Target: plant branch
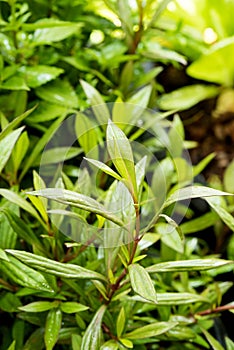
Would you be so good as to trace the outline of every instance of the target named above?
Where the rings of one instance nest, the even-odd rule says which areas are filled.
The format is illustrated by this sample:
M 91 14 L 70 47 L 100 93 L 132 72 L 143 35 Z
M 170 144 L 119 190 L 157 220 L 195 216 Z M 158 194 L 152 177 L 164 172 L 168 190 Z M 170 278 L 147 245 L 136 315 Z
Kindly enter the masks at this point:
M 213 309 L 209 309 L 196 313 L 196 315 L 202 316 L 209 315 L 214 313 L 218 313 L 224 311 L 228 311 L 234 309 L 234 305 L 232 304 L 225 304 L 227 305 L 220 306 Z

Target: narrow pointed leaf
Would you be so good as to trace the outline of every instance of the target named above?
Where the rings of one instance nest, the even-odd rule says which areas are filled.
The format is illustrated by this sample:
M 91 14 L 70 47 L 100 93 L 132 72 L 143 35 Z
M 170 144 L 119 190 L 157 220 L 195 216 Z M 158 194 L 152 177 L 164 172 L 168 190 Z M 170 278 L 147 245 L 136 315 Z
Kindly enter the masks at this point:
M 135 167 L 134 162 L 133 155 L 130 143 L 123 131 L 120 129 L 113 123 L 109 120 L 107 130 L 107 145 L 108 151 L 113 162 L 120 175 L 126 180 L 130 190 L 137 198 L 137 189 L 136 180 Z
M 98 310 L 94 316 L 91 322 L 85 332 L 83 337 L 81 346 L 81 350 L 100 350 L 101 345 L 102 329 L 101 331 L 102 321 L 103 317 L 106 310 L 106 305 L 102 305 Z
M 232 194 L 225 192 L 221 191 L 211 188 L 203 186 L 190 186 L 178 190 L 174 192 L 171 196 L 169 196 L 164 205 L 164 208 L 178 201 L 195 198 L 199 198 L 201 197 L 203 198 L 215 196 L 220 196 L 225 195 L 225 196 L 230 195 Z
M 213 350 L 224 350 L 223 346 L 208 332 L 204 329 L 202 330 L 206 338 L 210 344 Z
M 38 312 L 42 312 L 47 311 L 55 307 L 55 304 L 53 302 L 45 301 L 39 301 L 37 302 L 33 302 L 24 306 L 18 308 L 19 310 L 27 312 L 33 312 L 37 313 Z
M 86 158 L 84 156 L 84 160 L 85 159 L 90 163 L 94 165 L 101 170 L 107 174 L 113 177 L 118 180 L 121 180 L 121 176 L 120 178 L 119 174 L 114 171 L 108 166 L 104 163 L 101 162 L 97 160 Z
M 12 256 L 8 255 L 8 257 L 10 261 L 1 260 L 0 268 L 11 280 L 20 285 L 26 287 L 42 291 L 50 292 L 54 292 L 53 291 L 46 280 L 42 274 L 29 267 L 18 260 Z
M 61 304 L 61 310 L 65 313 L 72 314 L 70 313 L 75 313 L 87 310 L 88 309 L 90 308 L 86 306 L 76 302 L 65 302 Z
M 25 127 L 22 127 L 13 131 L 2 139 L 1 141 L 0 139 L 0 173 L 1 173 L 9 158 L 11 154 L 16 142 L 18 139 L 24 128 Z
M 233 231 L 234 231 L 234 217 L 224 208 L 217 204 L 215 198 L 210 197 L 212 198 L 204 198 L 208 203 L 210 206 L 219 216 L 229 228 Z
M 196 271 L 207 270 L 220 267 L 231 263 L 231 262 L 227 260 L 217 259 L 213 258 L 215 259 L 197 259 L 189 260 L 171 261 L 152 265 L 146 269 L 148 273 L 167 272 L 171 272 L 190 271 Z
M 147 271 L 143 267 L 138 264 L 133 264 L 129 266 L 129 272 L 131 285 L 135 293 L 136 293 L 147 300 L 154 301 L 152 302 L 157 303 L 157 298 L 156 293 L 153 282 L 152 281 Z
M 71 264 L 60 263 L 38 255 L 22 251 L 8 249 L 7 252 L 22 261 L 26 264 L 41 271 L 44 271 L 53 275 L 62 277 L 66 278 L 85 279 L 94 279 L 106 281 L 106 278 L 102 275 L 96 272 L 82 267 L 77 265 Z
M 51 309 L 48 314 L 46 319 L 45 330 L 44 339 L 46 347 L 46 350 L 52 350 L 58 339 L 59 333 L 61 327 L 62 319 L 62 314 L 61 309 L 57 308 L 55 309 Z
M 33 195 L 40 196 L 57 201 L 57 202 L 77 207 L 84 210 L 97 214 L 115 223 L 120 226 L 124 226 L 124 224 L 121 219 L 120 219 L 107 210 L 103 205 L 92 198 L 82 194 L 72 191 L 55 188 L 49 188 L 43 189 L 38 191 L 28 192 L 28 194 Z
M 151 337 L 154 337 L 164 333 L 173 328 L 177 325 L 177 322 L 157 322 L 150 324 L 137 329 L 131 332 L 124 335 L 124 337 L 128 338 L 129 339 L 134 339 L 138 340 L 139 339 L 143 339 Z

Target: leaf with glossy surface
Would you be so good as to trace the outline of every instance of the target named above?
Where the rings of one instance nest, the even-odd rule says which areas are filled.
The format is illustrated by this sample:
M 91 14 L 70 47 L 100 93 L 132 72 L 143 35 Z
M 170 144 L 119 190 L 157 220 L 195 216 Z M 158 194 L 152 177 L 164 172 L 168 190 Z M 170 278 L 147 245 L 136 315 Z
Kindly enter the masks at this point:
M 61 309 L 64 313 L 68 313 L 68 314 L 80 312 L 88 309 L 90 308 L 77 302 L 63 302 L 61 305 Z
M 54 308 L 57 303 L 55 300 L 55 302 L 43 301 L 39 301 L 37 302 L 33 302 L 24 306 L 19 307 L 18 309 L 22 311 L 33 313 L 42 312 L 47 311 L 53 308 Z
M 234 48 L 234 36 L 226 38 L 213 45 L 206 53 L 202 55 L 187 68 L 187 74 L 197 79 L 200 79 L 228 86 L 233 86 L 234 66 L 233 61 L 226 58 L 232 56 Z
M 188 260 L 172 261 L 161 263 L 155 264 L 151 266 L 146 269 L 148 273 L 166 272 L 170 272 L 191 271 L 198 271 L 207 270 L 220 267 L 231 263 L 231 262 L 227 260 L 217 259 L 213 258 L 215 259 L 196 259 Z
M 30 266 L 42 271 L 58 276 L 66 278 L 85 279 L 94 279 L 106 281 L 106 278 L 102 275 L 96 272 L 82 267 L 77 265 L 71 264 L 60 263 L 38 255 L 22 251 L 8 249 L 7 252 L 8 253 L 23 261 Z
M 122 178 L 119 175 L 119 174 L 114 171 L 108 166 L 106 164 L 101 162 L 97 160 L 84 157 L 84 159 L 85 159 L 90 163 L 94 165 L 101 170 L 107 174 L 111 176 L 120 181 L 121 181 Z
M 152 281 L 148 273 L 145 268 L 138 264 L 132 264 L 128 267 L 131 285 L 135 293 L 136 293 L 145 299 L 157 303 L 157 297 L 153 282 Z
M 226 192 L 221 191 L 211 188 L 203 186 L 190 186 L 178 190 L 176 191 L 170 196 L 168 198 L 164 204 L 164 208 L 165 208 L 174 203 L 178 201 L 195 198 L 203 198 L 215 196 L 226 196 L 231 194 Z
M 24 66 L 20 67 L 19 71 L 22 75 L 27 83 L 29 87 L 35 88 L 44 84 L 58 77 L 58 76 L 64 72 L 64 70 L 63 69 L 51 66 L 39 65 L 35 65 L 37 66 Z
M 70 108 L 77 108 L 78 106 L 78 98 L 73 88 L 70 83 L 66 80 L 64 80 L 56 79 L 56 80 L 48 83 L 35 89 L 36 94 L 41 98 L 46 101 L 56 104 L 64 106 Z
M 107 146 L 111 159 L 119 173 L 126 181 L 129 190 L 134 197 L 137 198 L 137 189 L 135 169 L 134 160 L 132 151 L 130 143 L 123 131 L 120 129 L 113 123 L 109 119 L 107 130 Z
M 209 198 L 205 197 L 207 198 L 204 198 L 210 206 L 218 215 L 230 229 L 234 232 L 234 218 L 225 208 L 220 205 L 220 201 L 215 199 L 218 199 L 214 197 Z
M 91 322 L 85 332 L 83 337 L 81 346 L 81 350 L 100 350 L 101 345 L 102 329 L 101 331 L 102 321 L 103 317 L 106 310 L 106 305 L 102 305 L 98 310 L 94 316 Z
M 24 128 L 25 127 L 22 127 L 13 131 L 0 141 L 0 173 L 1 173 L 9 158 L 18 139 Z
M 9 255 L 8 257 L 10 261 L 1 260 L 0 269 L 12 280 L 16 283 L 25 287 L 35 289 L 40 291 L 53 292 L 53 291 L 46 280 L 43 275 L 31 268 L 21 262 L 12 256 Z
M 83 89 L 92 107 L 94 113 L 98 122 L 99 122 L 100 126 L 106 125 L 107 124 L 109 119 L 110 119 L 110 114 L 108 108 L 103 99 L 101 95 L 93 86 L 86 82 L 82 80 L 80 82 Z
M 177 325 L 177 322 L 156 322 L 139 328 L 131 332 L 124 335 L 126 338 L 131 339 L 135 339 L 135 340 L 148 338 L 157 336 L 162 334 L 173 328 Z
M 46 350 L 52 350 L 58 339 L 59 333 L 61 327 L 62 321 L 62 313 L 60 309 L 59 308 L 55 308 L 50 310 L 48 314 L 46 319 L 45 330 L 44 339 L 46 347 Z
M 72 191 L 55 188 L 48 188 L 37 191 L 29 192 L 27 193 L 31 195 L 40 196 L 57 201 L 57 202 L 76 207 L 99 215 L 115 223 L 120 226 L 125 226 L 121 219 L 114 215 L 103 206 L 103 205 L 92 198 L 82 194 Z
M 202 329 L 202 331 L 204 334 L 206 338 L 212 347 L 213 350 L 224 350 L 223 346 L 208 332 L 204 329 Z

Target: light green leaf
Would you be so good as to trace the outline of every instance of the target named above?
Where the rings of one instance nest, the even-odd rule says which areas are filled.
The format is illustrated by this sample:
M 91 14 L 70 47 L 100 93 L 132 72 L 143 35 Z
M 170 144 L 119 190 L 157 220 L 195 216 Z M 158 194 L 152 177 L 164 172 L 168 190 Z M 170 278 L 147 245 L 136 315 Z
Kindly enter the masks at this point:
M 0 249 L 0 260 L 10 261 L 7 255 L 3 249 Z
M 74 34 L 79 33 L 80 24 L 79 23 L 75 23 L 55 20 L 55 19 L 46 18 L 38 21 L 33 24 L 37 26 L 33 36 L 33 44 L 36 45 L 47 44 L 53 42 L 57 42 L 62 40 Z M 29 25 L 24 28 L 32 30 L 32 24 L 30 28 Z
M 213 350 L 224 350 L 224 349 L 220 343 L 208 332 L 204 329 L 202 329 L 202 331 L 204 334 L 206 338 L 212 347 Z
M 133 348 L 133 344 L 132 341 L 128 340 L 130 339 L 120 338 L 119 340 L 124 346 L 124 347 L 132 349 Z
M 72 350 L 80 350 L 81 344 L 82 339 L 80 335 L 74 333 L 73 335 L 72 333 Z
M 57 303 L 57 301 L 53 302 L 45 301 L 39 301 L 37 302 L 33 302 L 24 306 L 19 307 L 18 309 L 22 311 L 35 313 L 40 312 L 48 311 L 49 310 L 55 307 Z
M 233 231 L 234 231 L 234 218 L 226 209 L 221 206 L 219 200 L 218 202 L 214 196 L 214 198 L 210 197 L 211 198 L 205 197 L 204 199 L 206 200 L 211 207 L 219 216 L 229 228 Z
M 101 204 L 92 198 L 82 194 L 67 190 L 60 189 L 56 188 L 46 188 L 48 189 L 43 189 L 39 191 L 27 192 L 31 195 L 40 196 L 57 201 L 57 202 L 77 207 L 99 215 L 115 223 L 120 226 L 124 226 L 124 223 L 118 217 L 114 215 L 110 212 Z
M 7 350 L 15 350 L 16 343 L 15 339 L 8 348 Z
M 44 122 L 52 120 L 61 115 L 65 114 L 68 109 L 69 108 L 61 105 L 55 104 L 54 104 L 44 101 L 40 101 L 36 110 L 27 118 L 27 122 L 28 124 L 32 124 Z
M 184 241 L 181 237 L 181 231 L 179 227 L 174 224 L 158 223 L 156 226 L 156 230 L 161 236 L 161 241 L 172 249 L 180 253 L 183 253 L 184 249 Z
M 26 264 L 41 271 L 42 271 L 58 276 L 65 278 L 86 279 L 94 279 L 106 281 L 106 277 L 94 271 L 86 269 L 80 266 L 72 264 L 68 264 L 57 262 L 41 256 L 23 251 L 13 250 L 8 249 L 7 252 L 8 253 L 23 261 Z
M 80 82 L 83 89 L 87 97 L 98 122 L 99 122 L 100 126 L 102 126 L 107 124 L 109 119 L 110 119 L 110 114 L 108 108 L 99 92 L 91 85 L 85 81 L 81 80 Z
M 229 165 L 225 171 L 224 174 L 224 186 L 225 190 L 231 193 L 234 193 L 234 180 L 233 182 L 234 176 L 234 159 Z
M 22 127 L 13 131 L 0 141 L 0 173 L 1 173 L 9 158 L 11 154 L 16 142 L 20 136 L 24 128 L 25 127 Z
M 39 220 L 41 223 L 41 219 L 37 212 L 29 202 L 24 198 L 17 193 L 7 189 L 2 189 L 4 188 L 0 189 L 0 195 L 1 195 L 9 201 L 17 205 L 21 208 L 23 209 Z
M 120 338 L 123 332 L 125 325 L 126 318 L 125 315 L 125 311 L 123 307 L 122 307 L 119 313 L 116 324 L 117 337 Z
M 114 171 L 108 166 L 104 163 L 101 162 L 97 160 L 84 157 L 84 159 L 85 159 L 90 163 L 94 165 L 101 170 L 107 174 L 111 176 L 120 181 L 121 181 L 122 178 Z
M 80 312 L 88 309 L 90 308 L 86 306 L 76 302 L 63 302 L 61 305 L 61 309 L 64 313 L 68 313 L 68 314 Z
M 11 90 L 24 90 L 28 91 L 30 90 L 25 81 L 25 79 L 19 76 L 16 75 L 11 77 L 10 78 L 0 85 L 1 90 L 2 89 Z
M 46 101 L 63 106 L 64 107 L 73 108 L 77 108 L 78 106 L 78 98 L 73 88 L 69 82 L 65 80 L 56 79 L 56 80 L 48 83 L 35 89 L 36 94 L 41 98 Z
M 44 339 L 46 347 L 46 350 L 52 350 L 58 339 L 59 333 L 62 323 L 62 313 L 60 309 L 59 308 L 55 309 L 55 308 L 50 310 L 48 314 L 46 319 L 45 330 Z
M 156 322 L 139 328 L 131 332 L 124 335 L 126 338 L 135 340 L 148 338 L 150 337 L 154 337 L 162 334 L 173 328 L 177 325 L 177 322 Z
M 81 346 L 81 350 L 99 350 L 101 346 L 101 340 L 102 332 L 101 328 L 102 322 L 103 317 L 106 310 L 106 305 L 102 305 L 98 310 L 94 316 L 91 322 L 85 332 L 83 337 Z
M 221 191 L 211 188 L 203 186 L 190 186 L 178 190 L 176 191 L 170 196 L 169 197 L 164 204 L 164 208 L 165 208 L 174 203 L 182 200 L 202 197 L 203 198 L 215 196 L 221 196 L 225 195 L 226 196 L 231 194 L 226 192 Z
M 234 348 L 234 343 L 230 338 L 226 337 L 225 336 L 225 341 L 227 346 L 227 350 L 233 350 Z
M 91 154 L 93 158 L 98 158 L 98 128 L 85 114 L 81 113 L 77 113 L 75 121 L 75 129 L 78 140 L 86 155 L 89 153 L 89 157 Z
M 11 122 L 1 131 L 0 136 L 0 141 L 6 137 L 4 136 L 6 136 L 19 124 L 35 110 L 36 106 L 34 107 L 17 117 Z
M 19 179 L 20 182 L 22 179 L 25 175 L 30 167 L 33 166 L 35 161 L 45 146 L 59 127 L 64 119 L 65 119 L 66 115 L 64 114 L 53 122 L 46 132 L 43 135 L 37 143 L 30 155 L 25 161 L 23 164 L 24 165 L 21 173 Z
M 191 271 L 198 271 L 207 270 L 219 267 L 228 264 L 232 263 L 231 262 L 227 260 L 218 259 L 212 258 L 214 259 L 196 259 L 188 260 L 172 261 L 161 263 L 155 264 L 151 266 L 146 269 L 148 273 L 166 272 L 170 272 Z
M 100 350 L 118 350 L 119 348 L 117 342 L 113 340 L 110 340 L 106 342 L 101 346 Z
M 205 302 L 209 303 L 209 299 L 207 299 L 201 295 L 190 293 L 177 293 L 170 292 L 166 293 L 157 293 L 157 299 L 158 305 L 182 305 L 194 303 L 199 302 Z M 154 305 L 156 304 L 154 303 L 153 303 L 137 295 L 129 298 L 144 303 L 150 303 Z
M 158 42 L 151 40 L 146 41 L 148 42 L 144 42 L 144 47 L 142 47 L 141 52 L 142 55 L 152 60 L 164 60 L 175 61 L 185 65 L 187 62 L 184 56 L 181 55 L 175 51 L 163 48 Z
M 71 159 L 77 156 L 83 152 L 84 151 L 80 148 L 76 147 L 55 147 L 57 148 L 52 148 L 44 151 L 40 159 L 36 160 L 34 164 L 35 165 L 39 165 L 43 166 L 49 164 L 59 163 L 59 162 L 63 163 L 67 160 Z
M 219 93 L 219 88 L 215 86 L 211 86 L 199 84 L 195 84 L 197 85 L 186 86 L 178 89 L 166 94 L 163 94 L 161 98 L 159 98 L 158 103 L 159 108 L 163 110 L 185 110 L 195 105 L 199 102 L 206 99 L 214 97 Z
M 37 66 L 24 66 L 20 67 L 19 71 L 20 73 L 27 83 L 29 87 L 35 88 L 44 84 L 56 78 L 65 71 L 63 69 L 51 66 L 39 65 L 35 65 Z
M 193 175 L 194 177 L 200 174 L 211 161 L 215 158 L 216 154 L 214 153 L 210 153 L 210 154 L 200 161 L 197 165 L 193 166 Z
M 28 135 L 26 131 L 24 131 L 20 136 L 15 145 L 12 152 L 12 160 L 14 167 L 14 171 L 17 172 L 21 164 L 21 163 L 25 156 L 29 146 L 29 140 Z
M 137 198 L 137 189 L 135 169 L 134 161 L 131 146 L 129 141 L 122 130 L 117 127 L 116 125 L 109 120 L 107 130 L 107 146 L 111 159 L 119 173 L 126 181 L 126 185 L 130 191 L 131 194 L 134 195 L 135 199 Z
M 228 60 L 227 57 L 231 57 L 233 53 L 234 47 L 234 37 L 232 36 L 224 39 L 213 45 L 211 47 L 206 53 L 202 55 L 187 68 L 187 73 L 191 76 L 197 79 L 200 79 L 220 84 L 227 86 L 233 86 L 234 64 L 232 60 Z
M 157 297 L 153 282 L 152 281 L 147 271 L 143 267 L 138 264 L 132 264 L 128 267 L 131 285 L 135 293 L 136 293 L 142 297 L 147 300 L 154 301 L 152 302 L 157 303 Z
M 47 282 L 43 275 L 19 261 L 13 257 L 9 255 L 9 262 L 4 260 L 1 260 L 0 268 L 4 274 L 6 274 L 11 280 L 20 285 L 30 288 L 35 289 L 40 291 L 53 292 Z

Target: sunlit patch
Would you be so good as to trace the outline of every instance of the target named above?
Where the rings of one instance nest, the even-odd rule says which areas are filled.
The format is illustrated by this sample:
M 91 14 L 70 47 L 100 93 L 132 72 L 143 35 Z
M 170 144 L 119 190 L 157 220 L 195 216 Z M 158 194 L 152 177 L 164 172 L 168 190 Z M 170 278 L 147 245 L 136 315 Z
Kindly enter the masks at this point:
M 184 9 L 184 10 L 192 15 L 194 15 L 196 12 L 196 7 L 194 1 L 188 0 L 177 0 L 177 2 L 182 9 Z
M 139 25 L 134 25 L 133 28 L 134 32 L 140 31 L 139 30 Z
M 172 12 L 176 10 L 176 6 L 174 2 L 170 2 L 167 6 L 167 8 L 169 11 L 173 11 Z
M 204 40 L 207 44 L 211 44 L 215 42 L 217 39 L 217 33 L 211 28 L 206 28 L 204 31 L 203 36 Z
M 104 37 L 105 37 L 103 32 L 99 30 L 93 30 L 90 35 L 90 41 L 92 44 L 97 45 L 103 42 L 104 41 Z
M 112 31 L 111 35 L 113 38 L 122 39 L 126 36 L 125 35 L 123 31 L 124 30 L 119 29 L 115 29 L 117 30 Z

